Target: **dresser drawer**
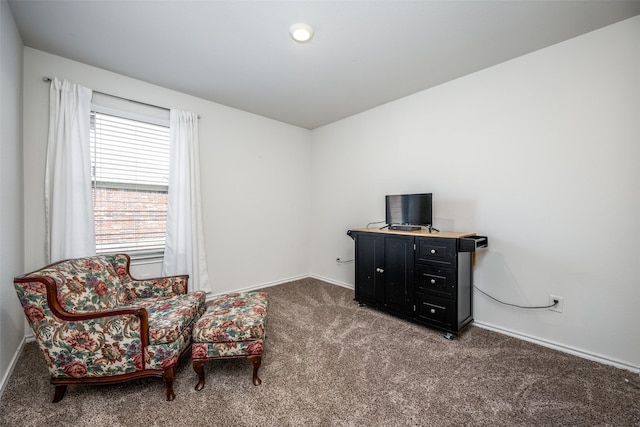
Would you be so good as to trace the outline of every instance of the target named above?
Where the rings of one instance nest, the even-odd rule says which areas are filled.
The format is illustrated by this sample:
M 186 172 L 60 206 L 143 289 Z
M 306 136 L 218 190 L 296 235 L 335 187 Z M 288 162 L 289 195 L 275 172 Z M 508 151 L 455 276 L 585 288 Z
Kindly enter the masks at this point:
M 416 280 L 417 290 L 421 292 L 426 292 L 448 298 L 454 298 L 456 294 L 456 270 L 454 269 L 428 265 L 416 264 Z
M 440 238 L 418 237 L 416 240 L 416 262 L 424 262 L 451 266 L 455 268 L 456 263 L 457 247 L 457 239 Z
M 456 316 L 455 311 L 455 302 L 419 293 L 416 293 L 416 317 L 433 322 L 435 322 L 447 327 L 454 325 Z

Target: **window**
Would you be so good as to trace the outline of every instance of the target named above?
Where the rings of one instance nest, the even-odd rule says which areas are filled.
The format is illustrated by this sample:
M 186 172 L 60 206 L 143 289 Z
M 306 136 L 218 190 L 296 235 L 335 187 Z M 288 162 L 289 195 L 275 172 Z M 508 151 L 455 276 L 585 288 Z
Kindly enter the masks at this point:
M 90 132 L 92 184 L 96 241 L 96 250 L 97 254 L 124 252 L 138 257 L 162 255 L 165 243 L 169 170 L 169 126 L 97 111 L 92 111 Z

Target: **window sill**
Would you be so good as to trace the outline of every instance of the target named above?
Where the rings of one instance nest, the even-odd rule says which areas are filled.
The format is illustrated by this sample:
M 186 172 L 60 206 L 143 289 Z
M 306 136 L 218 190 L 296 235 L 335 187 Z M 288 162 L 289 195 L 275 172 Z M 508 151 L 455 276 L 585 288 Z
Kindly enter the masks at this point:
M 101 252 L 97 254 L 99 255 L 128 254 L 132 262 L 133 263 L 140 264 L 151 263 L 162 262 L 164 257 L 164 253 L 162 252 L 143 253 L 129 252 L 125 251 L 106 252 Z
M 163 253 L 145 254 L 137 254 L 133 253 L 129 255 L 131 259 L 132 263 L 141 264 L 161 262 L 163 261 L 164 255 Z

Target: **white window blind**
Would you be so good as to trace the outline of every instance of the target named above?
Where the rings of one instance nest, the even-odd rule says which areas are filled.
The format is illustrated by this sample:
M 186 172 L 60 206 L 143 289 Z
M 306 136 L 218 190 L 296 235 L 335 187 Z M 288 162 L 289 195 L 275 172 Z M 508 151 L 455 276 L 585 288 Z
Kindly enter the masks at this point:
M 93 195 L 97 253 L 110 253 L 123 252 L 137 256 L 162 254 L 165 244 L 169 164 L 169 127 L 143 121 L 96 111 L 92 111 L 90 139 Z

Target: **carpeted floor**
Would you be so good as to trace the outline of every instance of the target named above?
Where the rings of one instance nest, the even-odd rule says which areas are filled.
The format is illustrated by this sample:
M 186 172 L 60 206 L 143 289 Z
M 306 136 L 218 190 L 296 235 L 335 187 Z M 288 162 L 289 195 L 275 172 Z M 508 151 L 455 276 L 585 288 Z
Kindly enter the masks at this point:
M 438 331 L 409 323 L 356 304 L 350 290 L 312 279 L 305 279 L 265 289 L 270 295 L 266 347 L 260 374 L 262 386 L 252 386 L 250 363 L 245 360 L 210 361 L 206 366 L 207 382 L 201 393 L 194 390 L 197 379 L 187 358 L 182 362 L 176 374 L 176 401 L 166 403 L 162 379 L 151 378 L 115 385 L 69 388 L 64 399 L 58 404 L 52 404 L 53 391 L 42 355 L 34 342 L 26 344 L 0 401 L 0 426 L 165 426 L 188 425 L 228 426 L 408 426 L 476 425 L 511 426 L 517 425 L 640 426 L 640 378 L 637 374 L 596 363 L 472 326 L 455 341 L 447 341 Z

